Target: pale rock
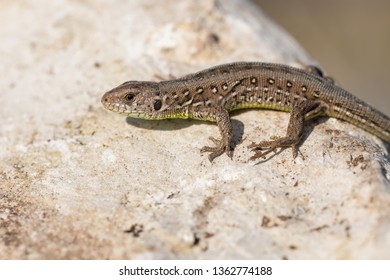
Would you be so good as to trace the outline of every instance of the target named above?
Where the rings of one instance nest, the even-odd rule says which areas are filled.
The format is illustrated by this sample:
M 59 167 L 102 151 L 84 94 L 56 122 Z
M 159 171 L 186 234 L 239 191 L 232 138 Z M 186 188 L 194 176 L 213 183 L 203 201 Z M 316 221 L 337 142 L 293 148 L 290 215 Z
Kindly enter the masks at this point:
M 238 143 L 232 160 L 223 155 L 212 164 L 198 150 L 209 143 L 208 136 L 219 136 L 216 124 L 190 120 L 174 120 L 156 121 L 131 120 L 103 109 L 99 101 L 104 92 L 127 80 L 155 80 L 159 77 L 179 76 L 225 62 L 238 61 L 263 61 L 283 63 L 298 66 L 314 63 L 290 37 L 249 1 L 236 0 L 216 1 L 136 1 L 58 1 L 26 0 L 22 1 L 3 1 L 0 7 L 1 110 L 0 143 L 0 259 L 9 259 L 259 259 L 353 259 L 390 258 L 390 220 L 389 157 L 382 142 L 373 136 L 347 123 L 331 119 L 319 120 L 306 129 L 307 138 L 300 149 L 301 155 L 294 161 L 288 149 L 264 161 L 249 162 L 248 144 L 277 135 L 284 135 L 289 116 L 285 113 L 261 110 L 244 111 L 233 116 L 235 139 Z

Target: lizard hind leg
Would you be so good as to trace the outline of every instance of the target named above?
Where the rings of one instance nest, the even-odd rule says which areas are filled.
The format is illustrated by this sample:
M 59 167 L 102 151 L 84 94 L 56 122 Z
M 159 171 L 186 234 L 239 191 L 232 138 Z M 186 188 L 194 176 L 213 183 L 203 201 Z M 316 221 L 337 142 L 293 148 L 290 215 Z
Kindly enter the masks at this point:
M 310 115 L 313 113 L 317 114 L 321 109 L 320 103 L 315 101 L 304 101 L 294 106 L 291 113 L 286 135 L 286 136 L 277 138 L 274 140 L 266 141 L 262 141 L 258 144 L 254 143 L 247 147 L 256 153 L 249 160 L 255 160 L 259 158 L 265 158 L 265 156 L 272 152 L 276 152 L 278 148 L 284 149 L 290 147 L 292 148 L 293 158 L 297 157 L 299 149 L 298 150 L 302 137 L 304 128 L 305 120 L 305 116 Z

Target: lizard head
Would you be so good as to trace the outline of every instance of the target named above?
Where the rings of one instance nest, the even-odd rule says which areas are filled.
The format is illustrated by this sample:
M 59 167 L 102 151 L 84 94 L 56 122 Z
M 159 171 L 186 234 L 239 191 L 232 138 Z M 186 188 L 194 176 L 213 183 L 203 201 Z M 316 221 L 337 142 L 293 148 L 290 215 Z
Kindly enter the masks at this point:
M 124 83 L 117 87 L 105 93 L 101 100 L 102 103 L 105 108 L 111 111 L 126 114 L 131 117 L 147 119 L 156 119 L 156 113 L 162 108 L 162 103 L 159 88 L 159 84 L 155 82 L 146 82 L 130 81 Z

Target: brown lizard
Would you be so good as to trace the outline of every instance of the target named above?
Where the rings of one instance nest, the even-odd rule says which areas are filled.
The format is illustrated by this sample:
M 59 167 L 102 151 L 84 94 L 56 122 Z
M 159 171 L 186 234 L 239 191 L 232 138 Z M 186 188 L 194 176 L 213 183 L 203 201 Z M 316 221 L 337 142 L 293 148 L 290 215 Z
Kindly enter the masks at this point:
M 306 121 L 319 116 L 333 117 L 347 121 L 375 135 L 385 141 L 390 142 L 390 118 L 338 86 L 329 78 L 324 76 L 318 68 L 310 66 L 305 70 L 278 64 L 251 62 L 237 62 L 214 67 L 176 79 L 161 82 L 133 81 L 126 82 L 104 94 L 101 101 L 105 108 L 112 111 L 126 114 L 131 117 L 153 120 L 173 118 L 189 118 L 216 122 L 222 136 L 221 140 L 210 137 L 215 147 L 204 146 L 200 152 L 210 152 L 209 157 L 210 161 L 224 153 L 231 157 L 232 126 L 229 114 L 233 110 L 252 108 L 260 108 L 292 112 L 291 113 L 286 135 L 275 140 L 261 142 L 248 146 L 256 152 L 250 159 L 264 158 L 268 153 L 291 146 L 294 159 L 297 155 Z

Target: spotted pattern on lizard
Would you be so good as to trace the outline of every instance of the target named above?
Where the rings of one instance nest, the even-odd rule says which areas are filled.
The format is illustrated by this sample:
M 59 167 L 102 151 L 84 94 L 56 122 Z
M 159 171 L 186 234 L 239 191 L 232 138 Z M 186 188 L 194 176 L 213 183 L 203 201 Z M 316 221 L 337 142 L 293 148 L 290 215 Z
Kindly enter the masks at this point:
M 102 103 L 105 108 L 112 111 L 125 114 L 131 117 L 153 120 L 158 120 L 172 118 L 189 118 L 216 122 L 219 128 L 222 139 L 210 138 L 215 145 L 202 147 L 201 152 L 208 152 L 210 161 L 224 153 L 231 157 L 232 126 L 229 113 L 235 110 L 253 108 L 269 109 L 290 112 L 290 118 L 286 135 L 270 141 L 263 141 L 249 146 L 254 152 L 252 160 L 265 157 L 268 153 L 273 152 L 280 148 L 292 148 L 294 159 L 297 155 L 305 124 L 309 120 L 319 116 L 333 117 L 347 121 L 377 136 L 385 141 L 390 142 L 390 118 L 335 84 L 331 78 L 325 77 L 318 68 L 309 66 L 305 69 L 299 69 L 285 65 L 255 62 L 237 62 L 214 67 L 176 79 L 161 82 L 139 81 L 129 81 L 105 93 L 102 99 Z

